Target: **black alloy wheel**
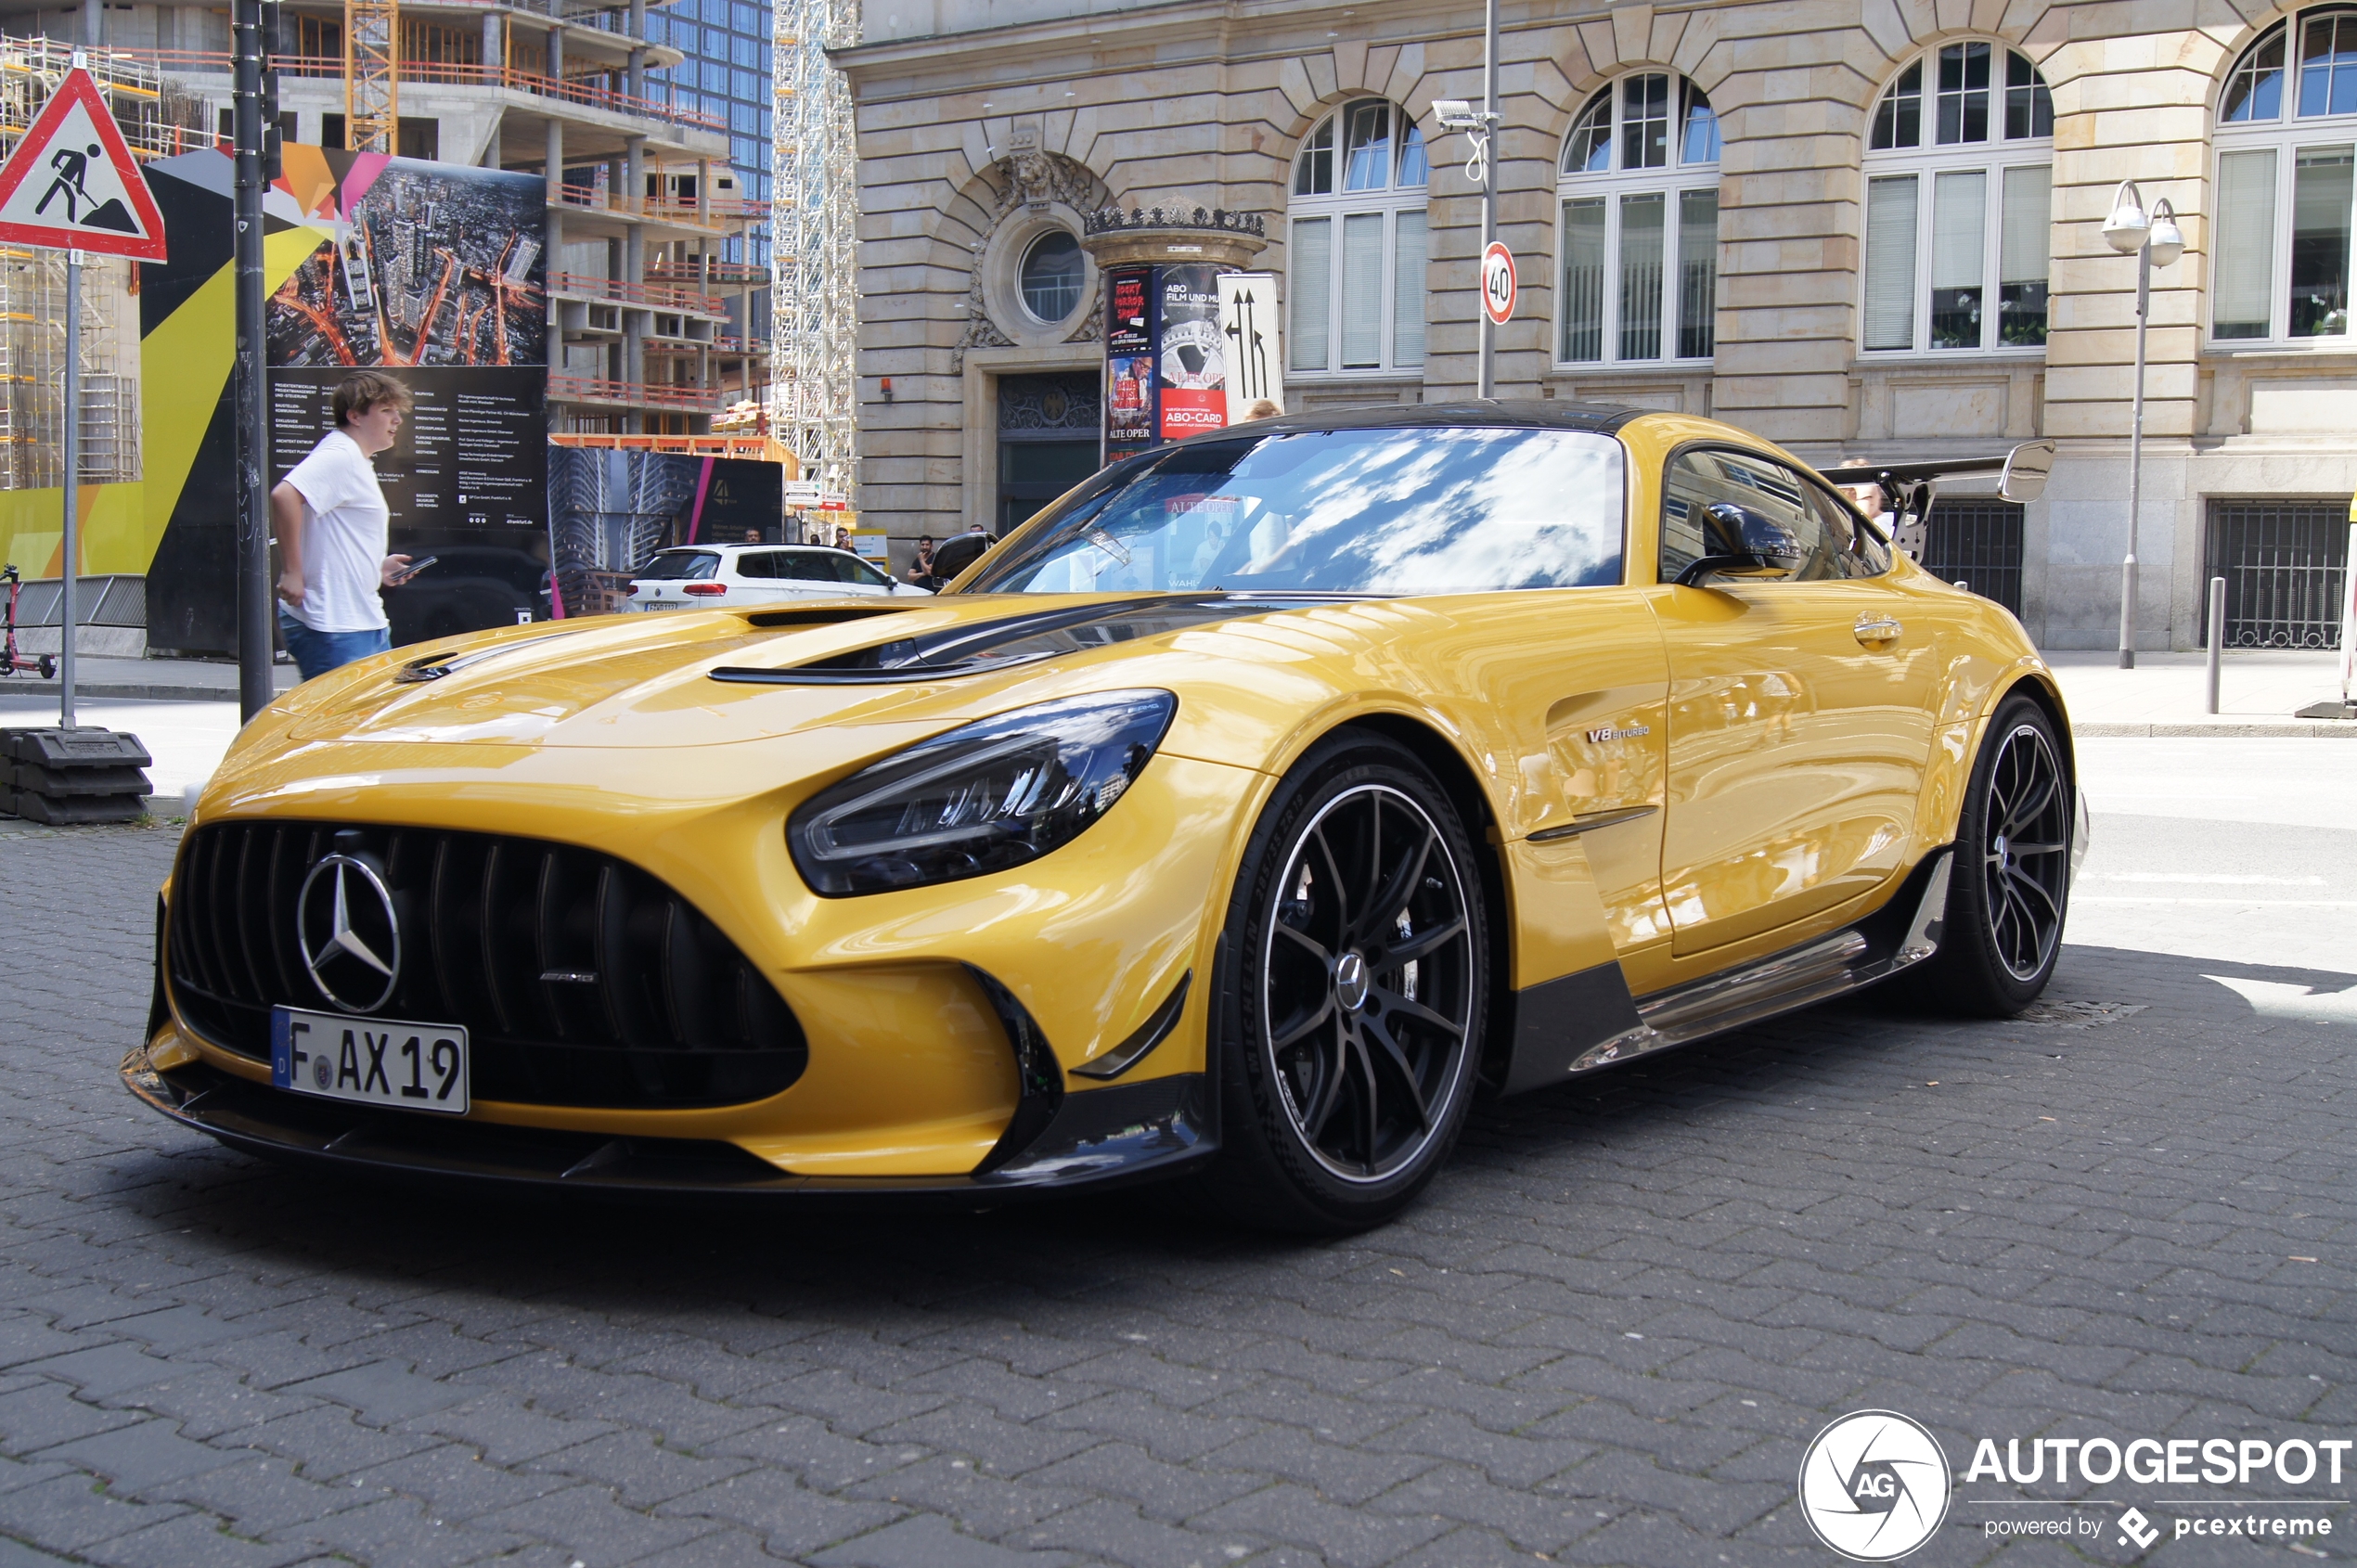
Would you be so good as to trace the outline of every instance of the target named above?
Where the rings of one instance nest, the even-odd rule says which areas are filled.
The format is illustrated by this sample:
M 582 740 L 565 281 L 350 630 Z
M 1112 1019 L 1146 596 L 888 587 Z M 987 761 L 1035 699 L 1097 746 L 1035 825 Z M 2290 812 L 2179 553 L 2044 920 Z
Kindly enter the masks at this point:
M 1978 850 L 1996 956 L 2010 976 L 2023 983 L 2038 980 L 2048 970 L 2059 944 L 2069 880 L 2070 816 L 2069 789 L 2051 740 L 2039 725 L 2020 722 L 2000 740 L 1988 782 L 1984 840 Z
M 1223 1096 L 1223 1155 L 1209 1185 L 1231 1215 L 1266 1227 L 1334 1234 L 1389 1219 L 1431 1178 L 1453 1145 L 1470 1099 L 1488 984 L 1486 911 L 1472 843 L 1449 799 L 1413 755 L 1385 740 L 1346 735 L 1307 759 L 1279 790 L 1249 848 L 1223 942 L 1221 1003 L 1213 1023 Z
M 1942 1010 L 1965 1016 L 2007 1017 L 2017 1013 L 2045 989 L 2057 960 L 2068 901 L 2077 796 L 2052 721 L 2038 703 L 2018 695 L 2003 703 L 1976 760 L 1958 828 L 1938 952 L 1919 970 L 1915 988 Z

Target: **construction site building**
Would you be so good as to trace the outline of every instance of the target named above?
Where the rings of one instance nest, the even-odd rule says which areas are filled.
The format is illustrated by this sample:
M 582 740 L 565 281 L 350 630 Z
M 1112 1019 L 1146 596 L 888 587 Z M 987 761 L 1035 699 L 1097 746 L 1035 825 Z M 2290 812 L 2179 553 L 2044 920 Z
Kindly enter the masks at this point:
M 543 175 L 548 190 L 549 421 L 552 431 L 693 434 L 741 400 L 764 398 L 769 371 L 766 202 L 751 193 L 751 171 L 733 162 L 728 109 L 649 80 L 688 58 L 651 37 L 648 0 L 598 6 L 565 0 L 519 6 L 467 0 L 402 0 L 382 151 Z M 206 122 L 225 139 L 231 118 L 229 15 L 207 0 L 40 8 L 0 1 L 0 29 L 87 47 L 95 67 L 175 84 L 204 103 Z M 286 0 L 277 55 L 281 134 L 288 141 L 345 147 L 362 112 L 348 96 L 344 5 Z

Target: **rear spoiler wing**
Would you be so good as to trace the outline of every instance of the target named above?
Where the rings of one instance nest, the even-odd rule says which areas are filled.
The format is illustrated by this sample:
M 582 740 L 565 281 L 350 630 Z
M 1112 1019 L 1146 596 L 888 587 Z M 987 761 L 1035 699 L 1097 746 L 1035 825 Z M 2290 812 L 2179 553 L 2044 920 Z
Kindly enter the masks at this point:
M 2055 442 L 2045 439 L 2017 444 L 2003 455 L 1875 465 L 1870 463 L 1819 471 L 1834 486 L 1879 483 L 1892 514 L 1893 543 L 1901 552 L 1919 559 L 1923 549 L 1927 517 L 1941 480 L 1993 472 L 1999 476 L 1997 494 L 2002 500 L 2017 503 L 2033 501 L 2042 494 L 2055 456 Z

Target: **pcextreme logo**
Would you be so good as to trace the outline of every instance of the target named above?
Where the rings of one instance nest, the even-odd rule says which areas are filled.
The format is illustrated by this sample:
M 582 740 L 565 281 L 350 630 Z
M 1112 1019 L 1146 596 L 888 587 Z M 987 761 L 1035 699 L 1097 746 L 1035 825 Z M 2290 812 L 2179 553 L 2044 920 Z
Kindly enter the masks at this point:
M 1885 1410 L 1864 1410 L 1845 1415 L 1824 1428 L 1810 1444 L 1801 1464 L 1797 1486 L 1803 1515 L 1814 1534 L 1832 1550 L 1854 1562 L 1891 1562 L 1914 1550 L 1937 1533 L 1951 1498 L 1951 1474 L 1940 1446 L 1925 1427 L 1906 1416 Z

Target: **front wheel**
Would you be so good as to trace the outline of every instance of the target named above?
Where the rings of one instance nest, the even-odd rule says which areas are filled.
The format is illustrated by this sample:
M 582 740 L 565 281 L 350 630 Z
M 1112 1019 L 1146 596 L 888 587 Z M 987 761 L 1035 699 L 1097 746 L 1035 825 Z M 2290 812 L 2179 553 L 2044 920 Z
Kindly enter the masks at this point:
M 1221 1088 L 1223 1151 L 1204 1186 L 1230 1217 L 1257 1227 L 1301 1233 L 1344 1234 L 1386 1222 L 1412 1201 L 1446 1160 L 1466 1114 L 1485 1018 L 1489 960 L 1485 907 L 1474 845 L 1446 794 L 1412 753 L 1381 738 L 1346 733 L 1316 749 L 1281 786 L 1247 848 L 1222 938 L 1211 1042 Z
M 1920 993 L 1943 1011 L 1972 1017 L 2011 1017 L 2043 992 L 2057 961 L 2068 898 L 2075 795 L 2053 723 L 2038 703 L 2018 695 L 2003 703 L 1976 760 L 1958 829 L 1938 952 L 1920 970 Z

